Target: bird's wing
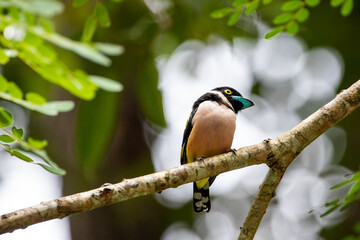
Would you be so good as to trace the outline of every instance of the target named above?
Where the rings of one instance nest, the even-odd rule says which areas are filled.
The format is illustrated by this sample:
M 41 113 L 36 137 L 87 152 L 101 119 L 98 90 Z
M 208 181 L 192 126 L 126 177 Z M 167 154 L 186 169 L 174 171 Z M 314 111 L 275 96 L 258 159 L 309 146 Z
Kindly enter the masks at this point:
M 194 108 L 191 113 L 189 117 L 184 131 L 182 144 L 181 153 L 181 164 L 185 164 L 188 163 L 187 150 L 186 150 L 189 137 L 193 127 L 192 121 L 194 116 L 196 113 L 198 108 Z

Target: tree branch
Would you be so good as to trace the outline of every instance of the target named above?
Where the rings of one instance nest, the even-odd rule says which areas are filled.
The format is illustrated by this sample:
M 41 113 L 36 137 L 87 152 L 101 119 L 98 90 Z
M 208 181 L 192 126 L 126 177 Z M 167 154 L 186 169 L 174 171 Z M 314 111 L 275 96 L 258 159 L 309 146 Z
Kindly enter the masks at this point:
M 285 171 L 280 170 L 275 168 L 270 168 L 263 182 L 260 187 L 259 192 L 255 199 L 253 204 L 249 211 L 246 219 L 241 230 L 238 240 L 244 240 L 253 239 L 264 214 L 265 214 L 267 208 L 269 204 L 271 199 L 275 196 L 275 191 Z
M 273 140 L 266 140 L 258 144 L 238 149 L 235 154 L 231 153 L 224 154 L 167 170 L 131 179 L 126 179 L 116 184 L 105 184 L 99 188 L 49 201 L 27 208 L 0 216 L 0 234 L 13 231 L 20 228 L 25 228 L 33 224 L 57 218 L 62 218 L 76 213 L 85 212 L 97 208 L 127 200 L 137 197 L 152 194 L 170 188 L 174 188 L 181 185 L 208 177 L 220 174 L 224 172 L 245 167 L 252 165 L 266 163 L 270 168 L 250 211 L 242 229 L 239 239 L 248 239 L 253 237 L 271 199 L 279 182 L 287 167 L 302 150 L 325 131 L 347 116 L 360 105 L 360 81 L 358 81 L 348 89 L 340 93 L 336 98 L 313 114 L 287 133 Z
M 264 214 L 271 200 L 276 194 L 276 189 L 282 178 L 287 168 L 300 152 L 313 141 L 331 127 L 344 118 L 360 106 L 360 79 L 350 87 L 337 95 L 336 98 L 318 110 L 288 132 L 277 138 L 269 141 L 269 145 L 272 150 L 269 159 L 268 165 L 270 168 L 259 190 L 258 194 L 253 203 L 239 235 L 238 240 L 253 239 Z

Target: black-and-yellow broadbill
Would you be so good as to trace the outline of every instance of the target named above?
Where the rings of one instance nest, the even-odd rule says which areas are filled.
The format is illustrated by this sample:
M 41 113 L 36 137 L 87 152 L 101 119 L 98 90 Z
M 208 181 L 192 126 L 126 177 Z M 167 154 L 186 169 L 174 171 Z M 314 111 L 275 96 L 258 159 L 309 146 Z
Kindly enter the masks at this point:
M 236 126 L 236 114 L 241 110 L 251 107 L 255 104 L 248 99 L 242 97 L 241 93 L 230 87 L 218 87 L 203 95 L 195 101 L 184 132 L 181 153 L 181 164 L 191 163 L 200 159 L 217 155 L 230 151 Z M 209 188 L 215 179 L 215 177 L 210 177 L 194 182 L 193 187 L 193 207 L 195 212 L 209 212 L 211 207 L 209 192 Z

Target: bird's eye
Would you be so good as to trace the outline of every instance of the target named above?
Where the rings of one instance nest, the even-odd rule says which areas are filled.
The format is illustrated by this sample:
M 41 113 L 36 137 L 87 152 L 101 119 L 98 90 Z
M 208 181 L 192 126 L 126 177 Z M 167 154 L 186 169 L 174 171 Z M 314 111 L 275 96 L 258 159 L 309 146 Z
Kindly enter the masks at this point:
M 226 89 L 225 92 L 225 93 L 229 95 L 233 93 L 232 92 L 230 89 Z

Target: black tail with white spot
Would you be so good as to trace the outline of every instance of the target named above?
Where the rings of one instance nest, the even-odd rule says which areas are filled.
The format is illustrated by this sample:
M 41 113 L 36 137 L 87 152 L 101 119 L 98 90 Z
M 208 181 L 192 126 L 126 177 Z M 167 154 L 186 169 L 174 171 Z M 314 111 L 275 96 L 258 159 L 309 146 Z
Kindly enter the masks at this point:
M 198 189 L 196 182 L 194 182 L 193 185 L 193 207 L 195 212 L 203 212 L 201 211 L 209 212 L 211 208 L 211 205 L 209 191 L 209 186 L 210 186 L 209 182 L 206 183 L 203 188 Z

